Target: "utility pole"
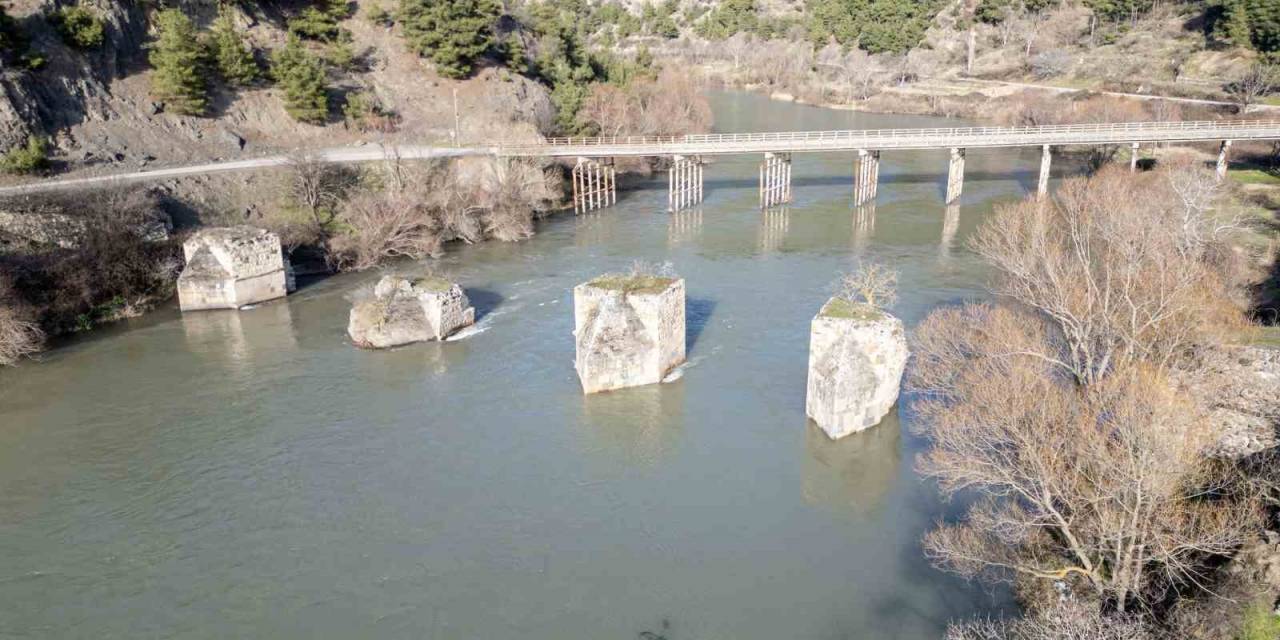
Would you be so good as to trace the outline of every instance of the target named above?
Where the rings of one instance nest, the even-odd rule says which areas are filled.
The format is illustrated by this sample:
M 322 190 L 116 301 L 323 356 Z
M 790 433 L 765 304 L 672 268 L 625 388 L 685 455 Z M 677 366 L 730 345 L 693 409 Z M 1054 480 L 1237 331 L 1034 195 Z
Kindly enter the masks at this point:
M 455 86 L 452 92 L 453 102 L 454 124 L 454 141 L 455 147 L 460 147 L 460 119 L 458 107 L 457 93 L 457 89 Z

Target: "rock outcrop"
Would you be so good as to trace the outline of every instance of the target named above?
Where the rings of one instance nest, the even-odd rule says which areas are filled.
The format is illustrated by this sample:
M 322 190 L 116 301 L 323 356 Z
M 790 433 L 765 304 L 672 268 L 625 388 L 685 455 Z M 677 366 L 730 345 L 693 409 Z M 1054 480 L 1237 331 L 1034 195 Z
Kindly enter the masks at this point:
M 274 233 L 246 226 L 203 229 L 184 242 L 185 267 L 178 280 L 180 310 L 233 309 L 286 296 L 288 291 L 285 264 L 279 239 Z
M 897 400 L 908 354 L 905 332 L 900 320 L 874 307 L 833 297 L 812 321 L 806 405 L 807 415 L 832 438 L 840 438 L 878 424 L 891 409 Z
M 584 392 L 588 394 L 622 388 L 658 383 L 673 369 L 685 361 L 685 287 L 683 279 L 651 276 L 621 276 L 607 275 L 577 286 L 574 290 L 576 355 L 575 364 Z
M 371 298 L 357 302 L 350 311 L 348 333 L 357 346 L 368 348 L 385 348 L 422 341 L 442 340 L 458 330 L 475 323 L 475 312 L 462 288 L 458 285 L 439 278 L 427 277 L 412 280 L 395 276 L 383 276 L 376 285 Z

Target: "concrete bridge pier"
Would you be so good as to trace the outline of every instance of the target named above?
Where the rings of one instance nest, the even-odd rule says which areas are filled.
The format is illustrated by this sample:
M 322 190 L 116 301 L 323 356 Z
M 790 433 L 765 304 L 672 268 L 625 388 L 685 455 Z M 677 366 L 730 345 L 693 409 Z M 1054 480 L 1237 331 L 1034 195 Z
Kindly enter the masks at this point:
M 1132 142 L 1130 149 L 1131 153 L 1130 158 L 1130 172 L 1135 173 L 1137 169 L 1137 165 L 1140 153 L 1140 143 L 1136 142 Z
M 952 148 L 950 151 L 950 159 L 945 204 L 953 204 L 962 195 L 965 164 L 965 150 L 960 148 Z
M 669 170 L 669 193 L 668 212 L 676 212 L 703 201 L 703 164 L 700 157 L 690 157 L 676 155 Z
M 585 157 L 579 157 L 572 171 L 573 197 L 575 214 L 591 212 L 616 203 L 616 173 L 613 166 Z
M 880 168 L 880 152 L 859 149 L 855 167 L 854 206 L 860 206 L 874 199 L 877 193 L 879 168 Z
M 1047 195 L 1052 157 L 1050 145 L 1043 145 L 1037 192 L 1037 197 L 1042 199 Z
M 1224 140 L 1221 144 L 1216 165 L 1216 173 L 1219 180 L 1225 179 L 1229 161 L 1229 152 L 1232 142 L 1231 140 Z
M 760 166 L 760 208 L 766 208 L 791 201 L 791 156 L 787 153 L 766 153 L 764 162 Z

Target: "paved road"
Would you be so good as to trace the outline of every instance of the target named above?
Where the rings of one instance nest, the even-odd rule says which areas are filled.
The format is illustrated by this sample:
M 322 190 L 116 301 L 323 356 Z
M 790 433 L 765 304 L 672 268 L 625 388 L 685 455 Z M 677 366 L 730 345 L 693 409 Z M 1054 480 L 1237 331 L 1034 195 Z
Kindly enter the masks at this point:
M 1227 107 L 1237 107 L 1237 103 L 1227 101 L 1178 97 L 1148 94 L 1080 89 L 1032 83 L 990 80 L 971 78 L 964 78 L 951 81 L 979 84 L 1008 86 L 1013 87 L 1048 91 L 1056 93 L 1074 93 L 1082 91 L 1103 95 L 1142 100 L 1163 100 L 1177 103 Z M 1271 111 L 1280 110 L 1280 105 L 1255 104 L 1250 106 L 1250 111 Z
M 0 188 L 0 195 L 17 195 L 71 189 L 79 187 L 119 184 L 148 180 L 157 180 L 187 176 L 249 170 L 287 165 L 293 157 L 286 155 L 276 155 L 261 158 L 207 163 L 203 164 L 88 177 L 49 180 Z M 491 154 L 489 149 L 415 146 L 394 147 L 368 146 L 356 148 L 347 147 L 324 149 L 311 152 L 311 157 L 327 162 L 340 163 L 357 163 L 390 160 L 396 158 L 411 159 L 437 158 Z

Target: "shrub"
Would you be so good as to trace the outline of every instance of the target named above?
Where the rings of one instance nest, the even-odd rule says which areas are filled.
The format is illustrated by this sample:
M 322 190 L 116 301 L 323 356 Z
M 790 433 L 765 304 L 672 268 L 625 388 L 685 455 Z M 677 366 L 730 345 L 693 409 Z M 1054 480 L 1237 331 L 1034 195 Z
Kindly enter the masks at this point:
M 152 77 L 152 93 L 158 98 L 165 101 L 170 110 L 178 114 L 200 115 L 205 112 L 208 102 L 208 88 L 205 80 L 206 53 L 193 22 L 180 9 L 169 9 L 158 12 L 156 20 L 157 38 L 151 49 L 149 59 L 155 70 Z
M 8 282 L 0 279 L 0 366 L 11 366 L 23 357 L 39 351 L 44 343 L 44 333 L 37 324 L 29 319 L 29 309 L 19 303 L 10 291 Z
M 1246 609 L 1243 626 L 1236 640 L 1273 640 L 1280 637 L 1280 617 L 1269 606 L 1257 604 Z
M 391 12 L 386 9 L 382 4 L 375 4 L 368 12 L 367 16 L 369 21 L 377 26 L 390 27 L 394 25 L 395 19 Z
M 254 57 L 252 48 L 248 46 L 235 24 L 234 16 L 231 10 L 224 5 L 220 10 L 212 28 L 212 44 L 215 60 L 220 74 L 229 85 L 244 87 L 260 79 L 261 71 Z
M 493 0 L 401 0 L 398 16 L 404 30 L 405 37 L 412 50 L 433 62 L 441 75 L 453 78 L 466 77 L 471 73 L 475 60 L 493 44 L 492 26 L 499 16 L 500 6 Z
M 878 308 L 892 307 L 897 299 L 898 272 L 876 262 L 865 262 L 859 264 L 851 271 L 842 275 L 836 283 L 836 297 L 852 303 L 861 303 Z
M 78 5 L 74 5 L 59 9 L 50 15 L 50 19 L 63 41 L 69 46 L 83 50 L 93 49 L 102 45 L 105 39 L 105 32 L 104 25 L 100 17 L 88 8 Z
M 1072 57 L 1067 51 L 1060 49 L 1053 49 L 1035 54 L 1030 61 L 1030 65 L 1033 72 L 1038 78 L 1049 78 L 1064 75 L 1071 69 Z
M 284 93 L 285 110 L 296 120 L 313 124 L 322 124 L 328 119 L 328 104 L 326 71 L 323 61 L 306 47 L 298 37 L 290 35 L 285 47 L 276 51 L 273 60 L 272 72 Z
M 48 165 L 48 142 L 45 138 L 37 136 L 29 136 L 25 145 L 12 148 L 5 153 L 0 159 L 0 169 L 7 173 L 31 174 L 44 170 Z

